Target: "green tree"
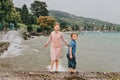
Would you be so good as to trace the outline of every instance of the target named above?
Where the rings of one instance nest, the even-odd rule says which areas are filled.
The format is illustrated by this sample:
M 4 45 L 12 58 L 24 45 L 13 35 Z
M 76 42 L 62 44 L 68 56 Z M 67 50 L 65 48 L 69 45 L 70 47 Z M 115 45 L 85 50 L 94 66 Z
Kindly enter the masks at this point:
M 0 0 L 0 21 L 2 22 L 6 21 L 4 22 L 8 21 L 9 15 L 10 17 L 10 12 L 12 11 L 13 5 L 12 1 L 10 0 Z
M 29 14 L 28 19 L 28 24 L 36 24 L 37 23 L 37 19 L 36 16 L 35 16 L 31 14 Z
M 78 31 L 79 30 L 79 26 L 77 25 L 75 25 L 75 30 Z
M 16 11 L 20 13 L 21 16 L 22 9 L 18 7 L 15 7 Z
M 29 12 L 27 6 L 25 4 L 22 6 L 21 13 L 21 17 L 22 21 L 24 24 L 28 24 Z
M 48 16 L 49 10 L 48 12 L 46 2 L 37 1 L 33 1 L 35 2 L 31 4 L 31 8 L 30 8 L 32 13 L 38 18 L 40 16 Z
M 60 27 L 61 29 L 65 29 L 69 27 L 67 25 L 69 24 L 66 23 L 60 23 Z
M 0 23 L 1 21 L 5 29 L 7 29 L 9 23 L 11 22 L 15 24 L 15 27 L 18 25 L 15 23 L 20 22 L 20 16 L 18 12 L 16 10 L 13 4 L 13 1 L 11 0 L 0 0 Z
M 27 11 L 24 11 L 21 8 L 16 7 L 17 12 L 19 12 L 23 20 L 24 19 L 25 22 L 22 23 L 31 25 L 30 24 L 36 24 L 37 23 L 37 19 L 36 16 L 35 16 L 32 14 L 28 12 L 28 9 L 27 6 L 26 6 Z M 24 14 L 26 13 L 26 16 Z M 26 12 L 24 13 L 24 12 Z M 24 6 L 25 7 L 25 6 Z M 25 19 L 24 18 L 25 18 Z M 26 22 L 26 23 L 25 23 Z
M 21 18 L 19 17 L 21 17 L 19 13 L 19 11 L 18 13 L 14 7 L 13 7 L 11 12 L 10 13 L 9 17 L 8 18 L 9 22 L 15 21 L 16 22 L 21 22 Z

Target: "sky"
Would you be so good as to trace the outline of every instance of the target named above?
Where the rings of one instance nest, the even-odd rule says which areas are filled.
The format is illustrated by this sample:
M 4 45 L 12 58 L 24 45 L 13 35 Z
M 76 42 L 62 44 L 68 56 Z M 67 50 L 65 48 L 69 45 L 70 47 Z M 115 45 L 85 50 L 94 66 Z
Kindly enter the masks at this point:
M 41 1 L 45 1 L 47 3 L 49 11 L 50 10 L 58 10 L 70 13 L 71 14 L 73 14 L 77 16 L 81 16 L 91 18 L 99 19 L 105 21 L 111 22 L 113 23 L 120 24 L 120 0 L 38 0 Z M 35 0 L 13 0 L 15 6 L 20 7 L 24 4 L 26 4 L 29 8 L 30 6 L 30 4 Z

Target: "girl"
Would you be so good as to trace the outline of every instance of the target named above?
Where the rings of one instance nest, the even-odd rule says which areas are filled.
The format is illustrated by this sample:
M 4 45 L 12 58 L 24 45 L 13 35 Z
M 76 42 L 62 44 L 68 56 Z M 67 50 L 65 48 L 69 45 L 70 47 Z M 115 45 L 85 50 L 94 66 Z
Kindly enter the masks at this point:
M 62 32 L 59 31 L 60 27 L 60 24 L 57 22 L 55 22 L 54 27 L 54 31 L 52 31 L 50 36 L 48 40 L 45 44 L 44 46 L 45 46 L 46 48 L 51 41 L 50 50 L 51 63 L 51 67 L 50 72 L 53 72 L 53 67 L 55 62 L 56 64 L 56 72 L 58 72 L 59 59 L 61 54 L 62 48 L 62 46 L 61 41 L 62 41 L 68 46 L 69 46 L 67 42 L 65 40 L 63 36 Z

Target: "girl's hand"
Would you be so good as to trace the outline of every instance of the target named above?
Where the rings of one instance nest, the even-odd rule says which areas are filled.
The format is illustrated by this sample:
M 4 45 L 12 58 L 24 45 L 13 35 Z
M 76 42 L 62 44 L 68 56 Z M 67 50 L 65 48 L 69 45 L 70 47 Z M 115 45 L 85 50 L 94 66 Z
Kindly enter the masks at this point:
M 67 44 L 68 47 L 71 47 L 69 46 L 71 45 Z
M 71 54 L 70 57 L 71 60 L 73 58 Z
M 45 44 L 44 47 L 47 47 L 48 45 L 49 44 Z

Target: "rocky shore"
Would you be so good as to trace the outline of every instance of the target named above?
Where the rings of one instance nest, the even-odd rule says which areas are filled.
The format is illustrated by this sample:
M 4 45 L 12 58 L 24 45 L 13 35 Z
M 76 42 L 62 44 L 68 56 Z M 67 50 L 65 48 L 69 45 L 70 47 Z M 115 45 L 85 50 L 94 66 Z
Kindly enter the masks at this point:
M 0 42 L 0 54 L 1 56 L 3 52 L 8 49 L 8 48 L 10 44 L 9 42 Z
M 23 39 L 26 40 L 30 40 L 30 39 L 35 37 L 36 36 L 47 36 L 50 35 L 44 32 L 39 33 L 35 32 L 30 32 L 32 33 L 26 32 L 22 32 Z
M 66 72 L 52 73 L 52 74 L 47 71 L 30 71 L 32 72 L 28 71 L 0 71 L 0 80 L 120 80 L 120 73 L 116 72 L 112 73 L 114 72 L 109 73 L 111 72 L 107 73 L 109 72 L 79 72 L 79 74 L 70 74 Z

